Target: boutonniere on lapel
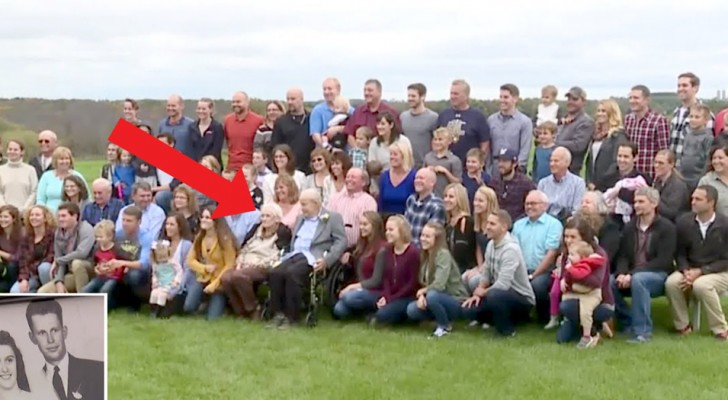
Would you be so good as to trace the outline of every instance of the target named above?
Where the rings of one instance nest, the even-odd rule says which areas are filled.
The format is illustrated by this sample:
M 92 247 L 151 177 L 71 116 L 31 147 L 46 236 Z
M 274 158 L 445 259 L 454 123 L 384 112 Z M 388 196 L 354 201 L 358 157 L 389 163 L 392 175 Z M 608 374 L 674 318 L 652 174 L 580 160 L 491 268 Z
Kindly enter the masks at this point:
M 330 216 L 328 213 L 325 213 L 321 215 L 321 220 L 326 223 L 329 220 Z
M 80 392 L 81 387 L 80 384 L 76 391 L 73 391 L 71 394 L 74 400 L 81 400 L 83 397 L 81 393 Z

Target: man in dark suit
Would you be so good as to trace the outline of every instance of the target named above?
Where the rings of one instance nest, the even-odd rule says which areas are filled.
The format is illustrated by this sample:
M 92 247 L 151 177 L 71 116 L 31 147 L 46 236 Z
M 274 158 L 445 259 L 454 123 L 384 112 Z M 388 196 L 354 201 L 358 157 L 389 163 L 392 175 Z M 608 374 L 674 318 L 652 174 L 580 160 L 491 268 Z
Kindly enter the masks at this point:
M 67 352 L 65 341 L 69 330 L 63 323 L 62 309 L 60 304 L 54 300 L 44 299 L 30 302 L 26 310 L 26 318 L 30 329 L 29 338 L 39 349 L 45 360 L 45 364 L 40 372 L 43 379 L 42 383 L 47 384 L 49 393 L 54 393 L 59 400 L 104 400 L 104 362 L 77 358 Z
M 41 154 L 29 160 L 29 164 L 35 168 L 39 179 L 43 174 L 45 172 L 53 169 L 52 160 L 52 155 L 57 146 L 57 136 L 53 131 L 47 130 L 41 131 L 38 136 L 38 141 Z

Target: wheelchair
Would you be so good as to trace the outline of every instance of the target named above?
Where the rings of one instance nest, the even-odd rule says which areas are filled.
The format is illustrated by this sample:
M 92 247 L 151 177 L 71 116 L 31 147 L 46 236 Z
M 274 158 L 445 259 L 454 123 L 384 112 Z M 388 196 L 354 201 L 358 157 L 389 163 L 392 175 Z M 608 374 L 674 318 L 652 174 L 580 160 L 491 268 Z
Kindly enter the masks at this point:
M 345 286 L 353 281 L 354 274 L 353 267 L 347 264 L 343 264 L 338 261 L 333 265 L 319 272 L 311 271 L 309 275 L 309 287 L 308 293 L 304 293 L 302 309 L 305 316 L 303 321 L 307 327 L 314 327 L 318 324 L 319 316 L 318 314 L 321 307 L 328 308 L 333 316 L 333 308 L 338 298 L 338 294 Z M 262 319 L 269 320 L 273 317 L 271 314 L 269 305 L 270 301 L 270 292 L 267 283 L 262 283 L 258 288 L 258 294 L 263 298 L 261 312 Z

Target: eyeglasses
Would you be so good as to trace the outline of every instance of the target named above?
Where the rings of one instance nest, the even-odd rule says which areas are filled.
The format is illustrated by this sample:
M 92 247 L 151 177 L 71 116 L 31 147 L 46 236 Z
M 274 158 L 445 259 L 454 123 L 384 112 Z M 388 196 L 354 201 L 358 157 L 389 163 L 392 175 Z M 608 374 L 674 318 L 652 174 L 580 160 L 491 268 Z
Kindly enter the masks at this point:
M 325 159 L 320 157 L 318 158 L 313 159 L 313 162 L 323 162 L 324 160 Z
M 50 142 L 50 140 L 44 139 L 40 139 L 39 138 L 38 143 L 43 144 L 49 144 Z

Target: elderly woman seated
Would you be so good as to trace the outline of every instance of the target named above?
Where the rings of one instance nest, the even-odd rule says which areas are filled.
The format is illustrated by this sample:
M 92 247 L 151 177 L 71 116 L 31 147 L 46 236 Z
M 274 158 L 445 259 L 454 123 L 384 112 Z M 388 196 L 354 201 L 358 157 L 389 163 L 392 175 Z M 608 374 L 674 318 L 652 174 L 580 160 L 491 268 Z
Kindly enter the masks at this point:
M 221 280 L 223 290 L 235 314 L 242 318 L 260 319 L 260 311 L 255 290 L 257 285 L 267 280 L 270 269 L 279 259 L 281 250 L 288 248 L 291 240 L 291 231 L 286 225 L 281 223 L 282 211 L 276 203 L 268 203 L 261 206 L 260 222 L 253 226 L 242 242 L 240 253 L 237 258 L 235 268 L 227 271 L 223 274 Z
M 295 222 L 293 232 L 293 238 L 289 252 L 282 257 L 281 262 L 270 271 L 269 275 L 270 297 L 270 311 L 274 316 L 271 322 L 268 326 L 272 328 L 287 329 L 299 321 L 304 289 L 310 285 L 310 273 L 321 271 L 331 266 L 339 260 L 347 247 L 347 240 L 342 218 L 339 214 L 323 209 L 321 196 L 317 189 L 306 189 L 301 193 L 300 204 L 302 213 Z

